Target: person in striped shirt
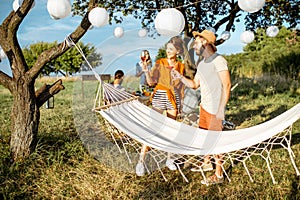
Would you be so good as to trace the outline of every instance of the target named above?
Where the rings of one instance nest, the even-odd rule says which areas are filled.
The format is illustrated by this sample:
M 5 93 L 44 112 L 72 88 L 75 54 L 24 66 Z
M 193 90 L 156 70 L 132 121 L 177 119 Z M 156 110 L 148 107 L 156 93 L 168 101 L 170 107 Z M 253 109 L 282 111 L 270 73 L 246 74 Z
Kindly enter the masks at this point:
M 177 116 L 181 109 L 181 99 L 183 99 L 184 91 L 184 84 L 182 84 L 180 80 L 173 80 L 171 71 L 175 70 L 182 75 L 184 74 L 185 70 L 184 64 L 180 58 L 181 54 L 185 57 L 188 54 L 183 40 L 179 36 L 175 36 L 170 39 L 166 45 L 166 53 L 167 57 L 165 58 L 158 59 L 150 71 L 145 64 L 143 70 L 145 74 L 148 85 L 155 86 L 152 96 L 152 108 L 157 111 L 161 113 L 167 112 L 166 113 L 167 116 L 175 120 L 176 120 Z M 145 171 L 144 161 L 148 147 L 145 145 L 143 145 L 141 150 L 139 162 L 136 166 L 136 174 L 140 176 L 144 175 Z M 176 170 L 177 168 L 172 158 L 171 154 L 169 154 L 165 165 L 171 170 Z

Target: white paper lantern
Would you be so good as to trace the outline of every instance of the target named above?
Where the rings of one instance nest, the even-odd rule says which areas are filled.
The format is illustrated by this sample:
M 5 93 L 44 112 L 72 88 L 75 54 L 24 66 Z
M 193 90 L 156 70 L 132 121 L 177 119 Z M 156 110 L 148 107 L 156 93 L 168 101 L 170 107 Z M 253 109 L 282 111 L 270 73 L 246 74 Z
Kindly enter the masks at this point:
M 247 12 L 252 13 L 259 11 L 261 9 L 262 9 L 265 4 L 265 0 L 238 0 L 238 4 L 240 8 L 241 9 Z
M 2 48 L 1 46 L 0 48 L 0 59 L 2 59 L 6 58 L 6 55 L 3 49 Z
M 230 39 L 231 35 L 229 31 L 223 31 L 221 35 L 221 37 L 223 40 L 227 40 Z
M 185 24 L 184 16 L 183 16 L 181 12 L 174 8 L 166 8 L 168 9 L 164 9 L 159 12 L 154 21 L 155 25 L 155 27 L 158 33 L 165 36 L 170 36 L 170 37 L 178 35 L 183 31 Z
M 23 0 L 14 0 L 13 5 L 13 9 L 16 13 L 17 10 L 23 2 Z M 31 7 L 31 10 L 35 5 L 35 1 L 34 1 Z
M 271 26 L 267 28 L 266 32 L 267 36 L 272 37 L 276 37 L 279 32 L 279 28 L 276 26 Z
M 101 27 L 107 24 L 108 24 L 109 18 L 109 16 L 107 12 L 104 8 L 103 8 L 98 7 L 94 8 L 89 12 L 88 17 L 89 20 L 92 25 L 96 27 Z
M 254 33 L 251 31 L 245 31 L 241 34 L 240 38 L 242 42 L 247 44 L 252 42 L 254 39 Z
M 141 37 L 145 37 L 147 35 L 148 31 L 145 29 L 140 29 L 138 33 L 138 36 Z
M 119 38 L 123 36 L 124 35 L 124 31 L 122 27 L 116 27 L 114 30 L 114 36 L 117 38 Z
M 212 27 L 206 27 L 206 30 L 208 30 L 214 33 L 215 35 L 216 32 L 214 28 Z
M 50 13 L 51 18 L 55 19 L 55 20 L 64 18 L 70 15 L 71 11 L 71 5 L 70 0 L 48 0 L 47 4 L 47 8 L 49 15 Z

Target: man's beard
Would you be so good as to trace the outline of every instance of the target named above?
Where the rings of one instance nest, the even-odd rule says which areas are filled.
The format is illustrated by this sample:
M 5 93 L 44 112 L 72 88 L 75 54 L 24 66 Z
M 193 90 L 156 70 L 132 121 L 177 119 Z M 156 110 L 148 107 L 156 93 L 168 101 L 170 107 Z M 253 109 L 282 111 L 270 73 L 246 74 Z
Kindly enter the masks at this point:
M 204 51 L 204 47 L 202 45 L 199 50 L 198 49 L 196 53 L 198 56 L 202 56 L 202 55 Z

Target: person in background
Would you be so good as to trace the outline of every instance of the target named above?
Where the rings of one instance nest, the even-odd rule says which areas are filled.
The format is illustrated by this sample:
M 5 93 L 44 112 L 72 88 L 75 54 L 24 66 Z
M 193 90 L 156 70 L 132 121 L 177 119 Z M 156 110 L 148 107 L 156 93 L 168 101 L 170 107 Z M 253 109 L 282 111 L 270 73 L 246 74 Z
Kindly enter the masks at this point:
M 125 91 L 125 88 L 122 87 L 122 83 L 124 78 L 124 72 L 121 70 L 117 70 L 114 75 L 114 79 L 110 84 L 115 88 L 121 91 Z M 107 105 L 112 103 L 118 100 L 118 98 L 112 96 L 113 91 L 107 87 L 104 91 L 104 101 L 105 105 Z
M 140 77 L 139 89 L 141 93 L 143 93 L 145 88 L 147 88 L 148 85 L 145 74 L 143 71 L 143 67 L 147 67 L 149 71 L 150 70 L 151 70 L 152 65 L 152 61 L 148 50 L 142 50 L 141 53 L 140 58 L 141 60 L 137 63 L 136 64 L 136 77 Z
M 114 87 L 121 90 L 126 90 L 122 87 L 122 83 L 124 78 L 124 72 L 121 70 L 117 70 L 114 75 L 114 81 L 112 83 Z
M 178 36 L 171 38 L 168 42 L 166 46 L 166 52 L 167 58 L 162 58 L 157 60 L 155 64 L 150 71 L 146 65 L 143 65 L 143 71 L 145 74 L 148 85 L 152 86 L 155 85 L 154 91 L 152 95 L 152 108 L 160 113 L 166 112 L 167 117 L 169 117 L 175 120 L 181 108 L 181 100 L 184 94 L 184 85 L 178 80 L 173 80 L 171 74 L 172 69 L 177 71 L 179 74 L 183 75 L 185 70 L 183 62 L 178 59 L 180 55 L 188 54 L 187 53 L 183 40 Z M 136 166 L 136 174 L 140 176 L 144 175 L 145 171 L 144 161 L 148 147 L 145 145 L 143 145 L 140 154 L 140 158 L 138 163 Z M 169 152 L 166 162 L 166 166 L 171 170 L 176 170 L 177 168 Z
M 177 78 L 188 87 L 196 89 L 196 88 L 201 87 L 201 98 L 199 120 L 199 128 L 205 129 L 207 130 L 222 131 L 223 127 L 222 120 L 224 120 L 225 114 L 225 107 L 229 99 L 231 86 L 230 75 L 228 69 L 227 62 L 224 57 L 215 52 L 218 50 L 215 46 L 216 37 L 214 33 L 208 30 L 205 30 L 200 33 L 195 31 L 194 30 L 193 35 L 195 39 L 193 48 L 198 56 L 202 56 L 205 58 L 198 64 L 196 73 L 193 80 L 186 78 L 181 74 L 174 70 L 172 71 L 174 78 Z M 200 182 L 208 185 L 222 183 L 224 179 L 223 177 L 222 164 L 222 155 L 214 155 L 216 166 L 215 174 Z M 202 165 L 191 169 L 193 171 L 200 171 L 200 167 L 204 171 L 214 170 L 211 161 L 211 156 L 207 154 L 204 158 Z

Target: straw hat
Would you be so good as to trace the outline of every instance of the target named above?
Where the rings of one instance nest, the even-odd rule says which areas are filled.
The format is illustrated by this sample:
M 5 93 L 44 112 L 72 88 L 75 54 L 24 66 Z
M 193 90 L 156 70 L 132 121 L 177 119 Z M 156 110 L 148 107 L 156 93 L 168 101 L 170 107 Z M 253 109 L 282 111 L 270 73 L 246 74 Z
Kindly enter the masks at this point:
M 203 38 L 210 44 L 211 44 L 211 45 L 216 52 L 217 50 L 217 49 L 215 45 L 216 39 L 216 38 L 215 34 L 211 31 L 207 30 L 204 30 L 200 33 L 196 31 L 193 31 L 192 33 L 194 37 L 199 36 Z

